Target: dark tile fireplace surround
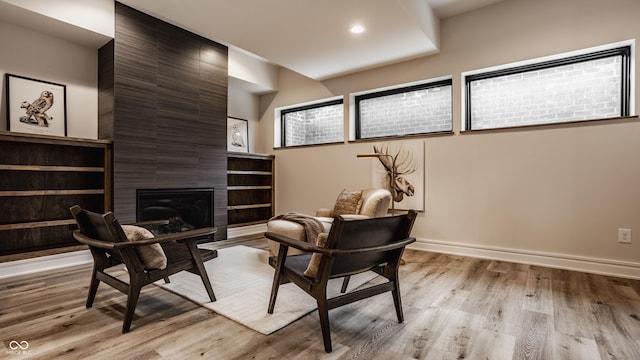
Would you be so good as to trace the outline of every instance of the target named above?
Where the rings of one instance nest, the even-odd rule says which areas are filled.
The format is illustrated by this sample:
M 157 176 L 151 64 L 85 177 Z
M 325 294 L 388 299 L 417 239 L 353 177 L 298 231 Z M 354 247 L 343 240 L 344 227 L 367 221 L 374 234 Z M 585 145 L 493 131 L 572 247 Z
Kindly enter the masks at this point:
M 201 213 L 193 226 L 216 226 L 215 240 L 227 239 L 227 175 L 226 123 L 228 82 L 228 52 L 227 47 L 116 2 L 115 11 L 115 38 L 99 50 L 99 103 L 99 138 L 113 140 L 113 210 L 122 223 L 131 223 L 141 219 L 136 206 L 138 190 L 165 189 L 184 199 L 190 196 L 175 193 L 176 190 L 212 189 L 205 199 L 212 204 L 205 206 L 211 225 L 198 219 L 206 215 Z

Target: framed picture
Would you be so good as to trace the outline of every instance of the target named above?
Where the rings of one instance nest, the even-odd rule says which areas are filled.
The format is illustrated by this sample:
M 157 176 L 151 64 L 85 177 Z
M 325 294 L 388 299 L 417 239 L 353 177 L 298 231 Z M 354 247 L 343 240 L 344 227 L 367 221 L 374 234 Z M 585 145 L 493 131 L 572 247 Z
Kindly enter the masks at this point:
M 228 151 L 235 152 L 249 152 L 248 137 L 248 121 L 243 119 L 228 117 L 227 120 L 227 137 Z
M 6 74 L 7 93 L 7 130 L 15 132 L 61 136 L 66 136 L 66 85 L 59 84 L 10 74 Z

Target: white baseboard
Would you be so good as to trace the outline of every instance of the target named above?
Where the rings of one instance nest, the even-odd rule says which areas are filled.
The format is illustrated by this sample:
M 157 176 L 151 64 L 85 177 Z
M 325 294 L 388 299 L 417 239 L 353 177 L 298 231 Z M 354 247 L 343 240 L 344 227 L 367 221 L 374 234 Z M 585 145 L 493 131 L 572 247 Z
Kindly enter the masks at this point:
M 576 271 L 634 279 L 640 279 L 640 263 L 570 255 L 564 254 L 535 251 L 470 244 L 426 239 L 417 239 L 417 241 L 409 246 L 410 249 L 457 255 L 527 264 Z
M 576 256 L 572 255 L 486 246 L 425 239 L 419 239 L 408 247 L 410 249 L 496 260 L 535 265 L 591 273 L 635 279 L 640 279 L 640 263 L 620 261 L 616 260 Z M 0 279 L 78 265 L 92 263 L 92 258 L 88 250 L 78 251 L 15 261 L 0 263 Z M 228 238 L 257 234 L 266 231 L 266 224 L 255 225 L 228 229 Z
M 66 267 L 91 263 L 93 260 L 89 250 L 80 250 L 71 252 L 45 256 L 33 258 L 0 263 L 0 279 L 29 274 L 44 271 L 48 271 Z
M 77 251 L 52 255 L 0 263 L 0 279 L 46 271 L 78 265 L 92 263 L 93 260 L 88 250 Z M 266 231 L 266 224 L 259 224 L 228 229 L 227 233 L 229 238 L 237 237 L 262 233 Z

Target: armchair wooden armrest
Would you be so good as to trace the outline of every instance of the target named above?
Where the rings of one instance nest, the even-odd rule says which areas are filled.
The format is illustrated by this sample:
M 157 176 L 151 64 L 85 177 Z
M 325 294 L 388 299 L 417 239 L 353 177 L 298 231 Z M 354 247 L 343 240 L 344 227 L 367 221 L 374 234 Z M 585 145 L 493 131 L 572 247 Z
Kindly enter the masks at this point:
M 85 235 L 79 230 L 74 230 L 73 235 L 76 240 L 85 245 L 98 248 L 107 250 L 111 250 L 115 248 L 116 243 L 107 241 L 96 240 Z
M 209 227 L 207 228 L 203 228 L 180 232 L 167 234 L 156 236 L 153 238 L 138 240 L 130 243 L 134 246 L 140 246 L 149 245 L 157 243 L 162 243 L 174 241 L 184 241 L 193 240 L 213 234 L 216 232 L 216 228 Z M 128 246 L 126 245 L 118 245 L 121 244 L 128 244 L 125 242 L 119 242 L 121 243 L 116 243 L 116 247 L 123 246 Z
M 320 247 L 313 244 L 298 240 L 279 234 L 271 232 L 265 232 L 265 237 L 286 246 L 291 247 L 307 252 L 313 252 L 326 254 L 330 254 L 332 250 Z
M 391 244 L 359 248 L 351 249 L 336 249 L 328 251 L 327 254 L 331 256 L 351 255 L 356 254 L 371 252 L 384 252 L 396 249 L 403 248 L 408 245 L 416 241 L 416 239 L 412 237 L 409 237 L 401 241 Z
M 266 232 L 264 237 L 277 242 L 283 245 L 293 247 L 300 250 L 308 252 L 321 253 L 330 256 L 347 255 L 371 252 L 371 251 L 380 252 L 392 250 L 404 247 L 416 241 L 415 237 L 409 237 L 401 241 L 384 245 L 351 249 L 330 249 L 316 246 L 318 245 L 308 243 L 275 233 L 270 232 Z
M 103 249 L 112 249 L 130 247 L 144 246 L 148 245 L 174 241 L 189 240 L 198 238 L 204 236 L 210 235 L 216 232 L 216 228 L 211 227 L 164 235 L 163 235 L 152 238 L 135 241 L 123 242 L 113 242 L 97 240 L 84 235 L 80 230 L 74 230 L 74 238 L 85 245 L 94 246 Z

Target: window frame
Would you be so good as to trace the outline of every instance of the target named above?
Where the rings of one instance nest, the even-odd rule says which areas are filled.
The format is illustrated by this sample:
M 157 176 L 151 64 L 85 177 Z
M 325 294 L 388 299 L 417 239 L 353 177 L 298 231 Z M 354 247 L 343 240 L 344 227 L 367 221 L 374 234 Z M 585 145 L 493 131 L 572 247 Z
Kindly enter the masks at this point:
M 280 144 L 279 148 L 287 148 L 303 146 L 308 146 L 321 145 L 330 143 L 334 143 L 334 142 L 294 145 L 286 145 L 286 120 L 285 118 L 287 114 L 306 110 L 314 109 L 331 106 L 339 105 L 343 105 L 343 117 L 344 115 L 344 99 L 340 96 L 339 98 L 325 99 L 309 103 L 300 104 L 289 107 L 283 107 L 278 110 L 280 119 Z M 342 141 L 344 141 L 344 131 L 343 133 L 343 137 Z
M 599 50 L 587 49 L 572 55 L 562 54 L 550 59 L 544 59 L 532 60 L 523 65 L 511 64 L 502 66 L 496 69 L 477 70 L 472 73 L 463 74 L 464 108 L 464 116 L 463 127 L 465 131 L 495 130 L 521 127 L 524 125 L 517 125 L 479 129 L 473 129 L 472 122 L 471 83 L 474 81 L 546 69 L 617 56 L 622 56 L 621 87 L 621 110 L 620 117 L 629 116 L 632 110 L 633 98 L 632 83 L 634 43 L 628 41 L 604 46 Z M 537 123 L 524 126 L 533 126 L 562 124 L 565 122 L 556 122 L 552 123 Z M 589 121 L 594 119 L 570 121 L 574 123 Z
M 398 138 L 422 135 L 450 133 L 453 131 L 453 79 L 450 75 L 445 77 L 400 85 L 392 87 L 383 88 L 351 94 L 351 102 L 353 110 L 352 114 L 354 131 L 352 133 L 352 140 L 356 141 L 361 140 L 371 140 L 385 138 Z M 407 93 L 414 91 L 441 87 L 444 86 L 451 86 L 451 126 L 450 130 L 407 134 L 399 135 L 390 135 L 374 137 L 362 137 L 361 120 L 361 108 L 360 101 L 365 100 L 372 99 L 392 95 Z

